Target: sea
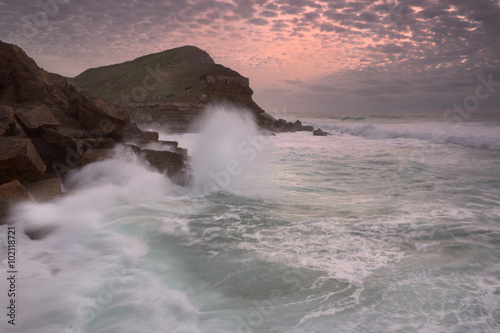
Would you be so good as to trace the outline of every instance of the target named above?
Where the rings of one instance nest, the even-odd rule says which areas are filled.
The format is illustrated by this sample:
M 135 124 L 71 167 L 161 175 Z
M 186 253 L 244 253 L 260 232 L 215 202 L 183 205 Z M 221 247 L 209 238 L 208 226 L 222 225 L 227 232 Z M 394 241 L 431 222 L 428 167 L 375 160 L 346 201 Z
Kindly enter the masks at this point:
M 172 134 L 159 126 L 160 139 L 178 141 L 191 155 L 192 185 L 185 187 L 175 185 L 164 175 L 156 171 L 125 147 L 118 147 L 111 157 L 70 172 L 64 183 L 65 196 L 47 203 L 24 203 L 13 208 L 12 225 L 0 225 L 0 331 L 7 333 L 245 333 L 470 332 L 500 332 L 500 116 L 492 114 L 471 114 L 466 118 L 437 114 L 305 116 L 301 122 L 328 131 L 329 136 L 313 136 L 311 132 L 261 134 L 248 112 L 224 106 L 210 108 L 194 133 Z M 7 256 L 8 230 L 15 230 L 15 259 Z M 170 149 L 153 142 L 147 148 Z M 14 325 L 9 307 L 14 299 Z M 15 296 L 9 295 L 13 276 Z

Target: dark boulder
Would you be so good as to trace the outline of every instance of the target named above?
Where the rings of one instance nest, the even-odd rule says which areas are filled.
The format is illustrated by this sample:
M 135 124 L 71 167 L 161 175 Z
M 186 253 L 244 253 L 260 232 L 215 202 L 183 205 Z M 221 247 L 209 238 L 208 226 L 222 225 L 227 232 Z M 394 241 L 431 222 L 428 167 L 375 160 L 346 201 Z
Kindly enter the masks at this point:
M 313 131 L 313 133 L 314 136 L 327 136 L 328 134 L 328 133 L 324 131 L 319 128 Z
M 22 181 L 27 180 L 25 181 L 36 179 L 46 171 L 46 166 L 34 146 L 30 139 L 17 137 L 2 137 L 0 140 L 0 184 L 12 181 L 17 179 Z
M 10 209 L 15 203 L 23 201 L 31 201 L 31 198 L 25 188 L 18 180 L 15 180 L 10 182 L 0 185 L 0 224 L 5 224 Z
M 60 180 L 54 175 L 54 178 L 49 178 L 34 182 L 27 182 L 23 184 L 32 199 L 39 202 L 46 202 L 60 197 L 62 193 L 61 184 Z
M 41 105 L 32 109 L 26 109 L 22 108 L 15 111 L 15 117 L 19 124 L 26 134 L 30 137 L 39 137 L 42 128 L 47 128 L 58 129 L 62 126 L 60 123 L 49 109 L 45 106 Z
M 111 137 L 117 139 L 122 139 L 129 129 L 130 116 L 127 110 L 115 104 L 109 104 L 97 98 L 93 97 L 86 93 L 83 92 L 76 94 L 70 102 L 71 106 L 76 110 L 76 116 L 80 125 L 89 130 L 98 130 L 106 137 Z

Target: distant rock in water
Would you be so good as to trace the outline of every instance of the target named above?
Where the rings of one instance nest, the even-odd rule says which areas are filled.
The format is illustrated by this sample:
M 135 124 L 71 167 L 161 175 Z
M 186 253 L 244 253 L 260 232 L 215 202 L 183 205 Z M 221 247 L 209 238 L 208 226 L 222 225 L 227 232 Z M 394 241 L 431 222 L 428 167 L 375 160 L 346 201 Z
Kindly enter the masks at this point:
M 60 192 L 59 180 L 67 171 L 81 166 L 83 161 L 88 164 L 105 155 L 119 142 L 128 138 L 146 141 L 158 140 L 158 133 L 142 132 L 131 119 L 128 111 L 124 108 L 79 91 L 63 77 L 43 70 L 21 48 L 0 41 L 0 185 L 4 184 L 0 198 L 0 224 L 12 202 L 30 197 L 39 201 L 59 196 Z M 180 151 L 168 152 L 148 153 L 163 162 L 155 164 L 156 168 L 170 175 L 176 175 L 175 181 L 179 183 L 184 181 L 178 177 L 185 171 L 176 169 L 187 168 L 187 157 L 181 148 L 176 148 Z M 203 63 L 214 63 L 209 55 L 204 51 L 191 47 L 181 55 L 185 61 Z M 27 192 L 19 187 L 27 188 Z M 10 197 L 9 190 L 13 193 Z
M 208 53 L 194 46 L 184 46 L 161 52 L 140 57 L 134 60 L 118 64 L 89 69 L 77 76 L 73 79 L 78 89 L 86 91 L 110 103 L 116 103 L 129 110 L 133 120 L 142 123 L 159 123 L 173 131 L 180 132 L 186 132 L 200 115 L 202 110 L 206 105 L 221 102 L 229 102 L 241 107 L 245 107 L 252 111 L 259 126 L 265 129 L 276 132 L 301 131 L 313 131 L 312 126 L 303 126 L 300 121 L 293 123 L 281 119 L 277 120 L 257 105 L 252 98 L 253 92 L 249 85 L 249 80 L 233 70 L 215 63 Z
M 328 133 L 324 131 L 319 128 L 313 131 L 313 133 L 314 136 L 327 136 L 328 134 Z

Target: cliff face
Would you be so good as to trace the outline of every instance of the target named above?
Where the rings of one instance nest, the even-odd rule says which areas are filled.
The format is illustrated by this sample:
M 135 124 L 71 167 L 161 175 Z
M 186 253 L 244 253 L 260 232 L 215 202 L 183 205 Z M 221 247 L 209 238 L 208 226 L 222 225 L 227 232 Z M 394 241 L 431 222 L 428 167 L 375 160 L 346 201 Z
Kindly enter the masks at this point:
M 117 105 L 111 104 L 78 90 L 62 76 L 46 72 L 42 69 L 20 48 L 0 41 L 0 225 L 12 201 L 33 197 L 39 199 L 33 189 L 46 188 L 57 188 L 60 195 L 60 185 L 54 186 L 67 171 L 92 162 L 108 153 L 115 144 L 124 140 L 158 140 L 158 133 L 143 132 L 133 123 L 127 110 Z M 185 180 L 175 175 L 184 173 L 187 161 L 184 151 L 175 147 L 169 152 L 152 153 L 137 147 L 133 147 L 138 154 L 142 154 L 151 164 L 171 176 L 180 184 Z M 197 59 L 206 60 L 202 53 Z M 19 194 L 13 198 L 14 192 Z
M 183 132 L 189 129 L 190 125 L 200 114 L 206 104 L 222 101 L 230 102 L 249 109 L 254 113 L 259 126 L 272 131 L 312 130 L 312 128 L 299 126 L 295 123 L 289 123 L 283 120 L 279 121 L 267 114 L 252 99 L 253 92 L 249 85 L 249 80 L 238 73 L 226 67 L 214 63 L 213 59 L 204 51 L 191 45 L 141 57 L 125 63 L 91 69 L 86 71 L 74 78 L 74 82 L 79 89 L 88 91 L 92 94 L 109 102 L 116 103 L 129 110 L 133 120 L 140 122 L 151 122 L 160 123 L 175 131 Z

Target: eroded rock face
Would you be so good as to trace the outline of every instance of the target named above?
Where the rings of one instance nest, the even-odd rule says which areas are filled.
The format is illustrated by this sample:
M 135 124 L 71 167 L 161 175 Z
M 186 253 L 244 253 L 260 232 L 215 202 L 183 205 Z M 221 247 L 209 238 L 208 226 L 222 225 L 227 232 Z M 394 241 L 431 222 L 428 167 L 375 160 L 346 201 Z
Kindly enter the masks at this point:
M 80 92 L 62 76 L 44 71 L 17 46 L 0 42 L 0 137 L 16 136 L 31 139 L 33 144 L 17 139 L 9 141 L 14 147 L 8 148 L 5 140 L 2 147 L 6 153 L 2 153 L 3 174 L 0 184 L 16 177 L 22 181 L 38 176 L 47 169 L 59 172 L 60 176 L 70 169 L 80 166 L 84 154 L 93 149 L 109 149 L 128 133 L 140 137 L 142 132 L 130 119 L 128 112 L 121 107 L 107 103 L 86 93 Z M 155 133 L 145 133 L 144 138 L 155 138 Z M 85 159 L 87 163 L 94 154 L 88 153 Z M 15 158 L 10 155 L 17 154 Z
M 11 137 L 0 138 L 0 183 L 6 183 L 17 179 L 20 180 L 32 180 L 36 179 L 46 171 L 46 166 L 29 138 Z
M 123 138 L 128 136 L 141 141 L 158 143 L 158 132 L 142 132 L 130 119 L 128 111 L 119 106 L 107 103 L 86 93 L 80 92 L 62 76 L 44 71 L 17 46 L 0 42 L 0 224 L 5 222 L 7 212 L 15 202 L 24 200 L 47 201 L 61 196 L 60 180 L 66 172 L 109 156 L 114 146 Z M 146 150 L 138 152 L 156 169 L 172 177 L 173 181 L 179 184 L 185 184 L 185 168 L 188 168 L 184 149 L 177 148 L 175 143 L 174 152 Z M 35 240 L 51 232 L 51 228 L 25 230 L 27 234 Z M 206 61 L 207 54 L 192 52 L 187 55 L 194 61 Z

